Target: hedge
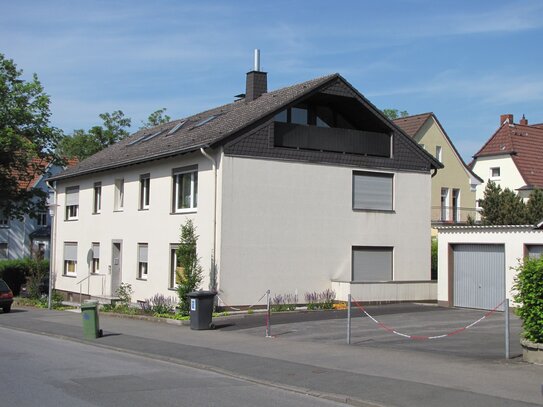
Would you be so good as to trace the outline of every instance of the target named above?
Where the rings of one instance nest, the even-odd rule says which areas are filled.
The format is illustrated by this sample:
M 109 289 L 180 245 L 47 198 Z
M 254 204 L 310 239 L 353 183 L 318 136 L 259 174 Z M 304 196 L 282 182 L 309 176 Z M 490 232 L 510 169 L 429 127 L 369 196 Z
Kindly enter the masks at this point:
M 26 278 L 30 275 L 31 268 L 36 260 L 25 258 L 27 259 L 9 260 L 4 260 L 0 261 L 0 278 L 6 282 L 16 296 L 20 295 L 21 286 L 26 282 Z M 46 272 L 49 268 L 49 260 L 39 260 L 37 263 L 41 271 Z

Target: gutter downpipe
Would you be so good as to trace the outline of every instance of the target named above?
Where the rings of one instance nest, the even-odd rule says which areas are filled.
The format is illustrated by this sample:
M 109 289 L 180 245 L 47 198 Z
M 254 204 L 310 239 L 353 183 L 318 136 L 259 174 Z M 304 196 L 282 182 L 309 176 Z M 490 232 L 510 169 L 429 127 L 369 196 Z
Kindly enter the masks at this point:
M 57 192 L 56 188 L 52 186 L 47 179 L 45 182 L 49 189 L 53 191 L 54 197 L 52 209 L 50 207 L 50 214 L 52 219 L 50 245 L 50 262 L 49 273 L 48 296 L 48 309 L 51 310 L 52 308 L 52 299 L 53 273 L 54 265 L 56 258 L 56 236 L 57 204 Z
M 217 279 L 215 263 L 216 250 L 217 228 L 217 167 L 216 160 L 210 155 L 201 146 L 200 151 L 204 157 L 208 159 L 212 164 L 212 169 L 214 173 L 214 193 L 213 216 L 213 246 L 211 258 L 211 270 L 213 278 L 213 282 L 209 281 L 212 285 L 211 289 L 216 291 L 217 287 Z

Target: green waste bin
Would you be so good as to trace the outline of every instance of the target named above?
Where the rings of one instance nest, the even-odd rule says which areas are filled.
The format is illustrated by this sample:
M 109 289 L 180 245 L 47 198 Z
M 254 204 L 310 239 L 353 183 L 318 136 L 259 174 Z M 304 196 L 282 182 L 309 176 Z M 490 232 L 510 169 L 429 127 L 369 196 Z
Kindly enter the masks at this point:
M 195 291 L 187 294 L 187 296 L 190 300 L 190 309 L 189 313 L 190 319 L 190 328 L 193 330 L 206 330 L 215 328 L 212 322 L 212 315 L 214 303 L 215 292 L 209 291 Z
M 81 306 L 82 319 L 83 323 L 83 331 L 85 339 L 95 339 L 102 336 L 102 331 L 99 327 L 98 306 L 98 301 L 85 301 Z

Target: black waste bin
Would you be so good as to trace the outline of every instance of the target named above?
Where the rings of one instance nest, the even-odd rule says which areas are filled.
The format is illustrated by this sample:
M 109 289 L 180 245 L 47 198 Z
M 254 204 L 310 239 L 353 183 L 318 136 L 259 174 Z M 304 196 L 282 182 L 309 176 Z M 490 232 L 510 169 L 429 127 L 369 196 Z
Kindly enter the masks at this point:
M 214 303 L 215 292 L 209 291 L 195 291 L 186 294 L 190 301 L 190 328 L 194 330 L 202 330 L 213 329 L 212 319 L 212 315 Z

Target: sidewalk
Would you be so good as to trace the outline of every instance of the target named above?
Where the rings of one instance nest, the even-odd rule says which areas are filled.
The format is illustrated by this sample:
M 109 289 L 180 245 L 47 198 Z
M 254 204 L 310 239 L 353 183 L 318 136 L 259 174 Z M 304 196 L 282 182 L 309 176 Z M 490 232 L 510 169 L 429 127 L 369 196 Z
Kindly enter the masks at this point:
M 216 371 L 262 383 L 348 402 L 355 405 L 418 406 L 518 406 L 543 405 L 541 390 L 543 379 L 543 367 L 525 364 L 516 359 L 511 361 L 464 358 L 392 348 L 381 348 L 375 343 L 371 347 L 349 346 L 337 343 L 323 343 L 285 340 L 281 338 L 264 338 L 264 327 L 260 338 L 253 332 L 216 330 L 212 331 L 191 331 L 189 327 L 100 315 L 100 322 L 105 337 L 92 341 L 83 340 L 80 314 L 75 313 L 21 308 L 0 316 L 0 326 L 71 339 L 118 350 Z M 222 324 L 218 318 L 215 323 Z

